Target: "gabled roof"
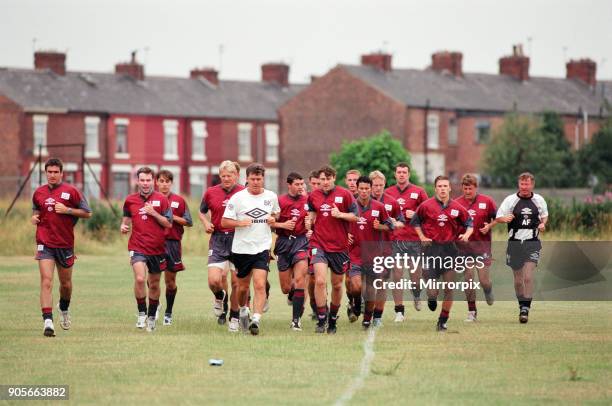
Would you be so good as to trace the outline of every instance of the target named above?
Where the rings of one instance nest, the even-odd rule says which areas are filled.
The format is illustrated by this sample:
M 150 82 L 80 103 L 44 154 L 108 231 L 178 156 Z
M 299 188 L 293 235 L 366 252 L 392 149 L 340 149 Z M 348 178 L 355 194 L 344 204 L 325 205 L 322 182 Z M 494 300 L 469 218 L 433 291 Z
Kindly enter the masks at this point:
M 526 113 L 538 113 L 546 110 L 550 110 L 565 114 L 577 114 L 580 107 L 590 115 L 611 114 L 603 107 L 604 97 L 612 103 L 612 81 L 599 81 L 594 91 L 580 81 L 557 78 L 531 77 L 526 81 L 522 82 L 512 77 L 504 75 L 473 73 L 464 73 L 464 77 L 456 77 L 450 74 L 437 72 L 432 70 L 397 69 L 387 72 L 368 66 L 339 65 L 351 74 L 408 106 L 417 107 L 425 107 L 428 99 L 431 108 L 491 112 L 505 112 L 515 110 Z
M 273 84 L 262 82 L 234 81 L 220 81 L 217 87 L 202 79 L 148 76 L 142 81 L 135 80 L 128 76 L 109 73 L 67 72 L 64 77 L 47 70 L 39 70 L 0 68 L 0 93 L 14 101 L 28 111 L 71 111 L 99 113 L 174 116 L 183 117 L 201 117 L 255 120 L 277 120 L 276 108 L 305 87 L 302 85 L 291 85 L 286 88 Z

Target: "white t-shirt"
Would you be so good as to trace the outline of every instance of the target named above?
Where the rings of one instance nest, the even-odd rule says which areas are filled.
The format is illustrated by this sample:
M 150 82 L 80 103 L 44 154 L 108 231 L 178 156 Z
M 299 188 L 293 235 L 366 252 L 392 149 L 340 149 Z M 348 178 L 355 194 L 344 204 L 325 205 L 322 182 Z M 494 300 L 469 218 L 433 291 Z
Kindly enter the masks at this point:
M 280 212 L 279 202 L 276 193 L 268 190 L 264 189 L 263 193 L 256 195 L 250 194 L 246 188 L 232 196 L 228 202 L 224 212 L 223 217 L 235 220 L 243 220 L 248 218 L 252 219 L 252 224 L 247 227 L 236 227 L 232 245 L 232 252 L 239 254 L 256 254 L 271 248 L 272 240 L 272 236 L 271 229 L 267 222 L 268 217 L 272 214 L 276 214 Z

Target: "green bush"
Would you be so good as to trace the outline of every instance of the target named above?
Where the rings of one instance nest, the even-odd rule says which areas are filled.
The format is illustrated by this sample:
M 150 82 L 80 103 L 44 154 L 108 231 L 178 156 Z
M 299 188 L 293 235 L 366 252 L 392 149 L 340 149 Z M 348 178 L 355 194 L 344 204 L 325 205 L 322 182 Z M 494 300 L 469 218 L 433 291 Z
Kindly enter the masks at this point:
M 114 213 L 107 203 L 95 200 L 91 200 L 90 204 L 92 211 L 92 217 L 84 221 L 80 221 L 80 227 L 83 227 L 85 233 L 99 241 L 106 242 L 113 241 L 119 237 L 119 228 L 121 220 L 121 210 L 117 202 L 112 203 Z

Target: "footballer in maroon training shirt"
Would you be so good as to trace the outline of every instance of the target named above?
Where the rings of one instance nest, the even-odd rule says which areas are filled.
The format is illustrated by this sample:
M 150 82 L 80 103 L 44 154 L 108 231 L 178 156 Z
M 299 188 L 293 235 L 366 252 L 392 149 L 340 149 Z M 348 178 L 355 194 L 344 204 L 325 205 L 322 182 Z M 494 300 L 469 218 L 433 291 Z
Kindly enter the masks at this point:
M 325 330 L 325 325 L 327 319 L 327 333 L 332 334 L 336 332 L 337 313 L 341 303 L 343 277 L 349 266 L 348 247 L 348 223 L 356 221 L 356 205 L 352 194 L 346 189 L 335 185 L 336 175 L 336 170 L 327 165 L 319 170 L 319 178 L 321 182 L 321 188 L 312 192 L 308 199 L 309 211 L 309 224 L 314 225 L 314 231 L 310 241 L 311 251 L 311 261 L 314 267 L 316 283 L 315 289 L 318 323 L 315 331 L 322 334 Z M 332 270 L 331 276 L 332 282 L 332 294 L 328 321 L 327 316 L 327 302 L 326 277 L 328 267 Z
M 40 302 L 44 325 L 43 332 L 45 336 L 51 337 L 55 336 L 52 311 L 52 294 L 51 290 L 54 270 L 57 266 L 60 283 L 60 299 L 58 304 L 60 315 L 60 326 L 67 331 L 71 326 L 71 318 L 68 310 L 72 291 L 72 269 L 75 257 L 74 252 L 74 235 L 73 228 L 79 218 L 91 218 L 91 211 L 86 200 L 76 188 L 63 182 L 63 164 L 61 160 L 52 157 L 45 164 L 45 171 L 47 179 L 47 184 L 40 187 L 35 191 L 32 200 L 33 214 L 30 222 L 37 227 L 36 234 L 37 251 L 36 258 L 38 262 L 41 279 L 41 287 Z
M 160 282 L 161 272 L 166 270 L 165 238 L 167 230 L 172 227 L 172 214 L 168 200 L 164 195 L 154 190 L 154 174 L 152 168 L 142 167 L 136 173 L 138 189 L 136 193 L 129 195 L 124 202 L 121 232 L 126 235 L 132 229 L 128 244 L 128 248 L 135 279 L 134 290 L 138 309 L 137 328 L 145 328 L 145 320 L 147 332 L 151 332 L 155 330 L 160 291 Z M 147 282 L 149 300 L 148 313 L 146 302 L 147 294 L 145 278 Z
M 451 187 L 448 177 L 438 176 L 435 180 L 435 197 L 428 199 L 418 207 L 411 221 L 421 241 L 425 246 L 425 261 L 424 272 L 426 279 L 432 280 L 443 277 L 443 281 L 447 284 L 454 281 L 454 268 L 446 267 L 449 257 L 453 262 L 458 255 L 455 241 L 467 242 L 473 231 L 472 220 L 465 208 L 450 198 Z M 437 325 L 437 330 L 442 332 L 447 330 L 446 324 L 452 304 L 452 289 L 445 284 L 443 305 Z M 433 312 L 437 307 L 437 289 L 428 289 L 428 306 Z

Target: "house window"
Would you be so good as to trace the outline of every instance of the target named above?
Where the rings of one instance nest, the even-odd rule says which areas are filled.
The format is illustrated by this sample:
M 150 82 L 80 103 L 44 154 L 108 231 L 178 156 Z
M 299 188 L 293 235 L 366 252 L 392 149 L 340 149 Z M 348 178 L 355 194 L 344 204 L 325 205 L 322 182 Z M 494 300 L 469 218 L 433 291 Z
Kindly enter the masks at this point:
M 129 159 L 128 144 L 128 130 L 129 120 L 125 119 L 115 119 L 115 143 L 116 147 L 115 152 L 115 158 L 124 159 Z
M 456 119 L 452 118 L 449 120 L 448 131 L 448 145 L 453 146 L 457 145 L 458 141 L 458 131 Z
M 117 199 L 124 199 L 130 192 L 130 172 L 113 172 L 113 197 Z
M 427 115 L 427 149 L 439 149 L 439 115 L 431 113 Z
M 178 160 L 178 121 L 174 120 L 164 120 L 163 124 L 164 130 L 164 160 Z
M 489 142 L 490 138 L 490 122 L 486 121 L 480 121 L 476 123 L 475 136 L 475 140 L 477 144 L 485 144 Z
M 279 180 L 279 173 L 278 168 L 267 168 L 265 174 L 265 185 L 266 189 L 270 190 L 276 193 L 278 193 Z
M 38 155 L 39 151 L 39 145 L 42 145 L 42 149 L 40 150 L 41 156 L 47 156 L 48 152 L 46 147 L 47 141 L 47 128 L 48 116 L 44 115 L 33 115 L 33 155 Z
M 100 199 L 100 187 L 98 183 L 101 181 L 101 164 L 95 164 L 85 165 L 85 185 L 84 189 L 85 195 L 89 198 Z
M 86 145 L 85 156 L 88 158 L 100 158 L 99 147 L 99 129 L 100 117 L 85 117 L 85 139 Z
M 278 148 L 279 144 L 278 125 L 276 124 L 265 124 L 266 140 L 266 161 L 271 162 L 278 162 Z
M 249 123 L 240 123 L 238 126 L 238 154 L 239 152 L 238 161 L 252 161 L 251 148 L 251 135 L 252 125 Z
M 204 161 L 207 159 L 206 154 L 206 139 L 208 135 L 206 127 L 206 122 L 202 121 L 194 121 L 191 123 L 192 131 L 192 160 Z
M 193 166 L 189 168 L 190 196 L 195 199 L 201 199 L 207 186 L 208 167 L 193 167 Z

